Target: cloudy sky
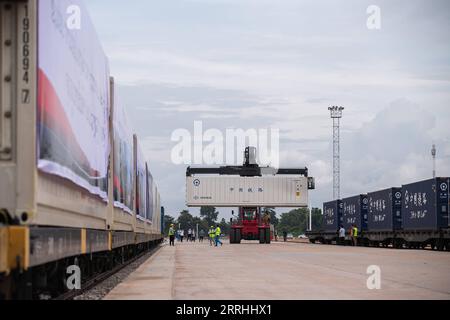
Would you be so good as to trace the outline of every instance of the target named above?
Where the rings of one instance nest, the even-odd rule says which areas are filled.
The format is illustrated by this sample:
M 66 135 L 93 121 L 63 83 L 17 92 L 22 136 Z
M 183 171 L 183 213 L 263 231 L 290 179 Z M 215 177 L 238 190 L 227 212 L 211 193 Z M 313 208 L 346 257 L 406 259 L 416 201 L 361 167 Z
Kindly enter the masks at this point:
M 398 185 L 432 177 L 432 165 L 430 151 L 433 142 L 438 146 L 437 168 L 440 176 L 450 176 L 450 2 L 446 0 L 382 0 L 303 0 L 292 1 L 244 0 L 183 0 L 161 1 L 137 0 L 130 1 L 88 0 L 87 5 L 111 65 L 111 71 L 118 83 L 120 99 L 128 111 L 133 128 L 141 140 L 143 149 L 158 184 L 168 214 L 175 215 L 185 207 L 185 165 L 173 165 L 170 155 L 175 144 L 170 138 L 174 129 L 183 128 L 193 131 L 194 121 L 202 119 L 204 129 L 216 128 L 224 132 L 228 128 L 278 128 L 280 132 L 280 167 L 309 167 L 311 175 L 315 177 L 317 190 L 311 192 L 311 205 L 319 207 L 332 197 L 332 170 L 331 121 L 327 107 L 340 104 L 346 108 L 341 122 L 342 184 L 341 192 L 343 197 Z M 373 30 L 367 28 L 367 7 L 377 5 L 381 10 L 381 29 Z M 223 210 L 223 217 L 229 217 L 229 210 Z

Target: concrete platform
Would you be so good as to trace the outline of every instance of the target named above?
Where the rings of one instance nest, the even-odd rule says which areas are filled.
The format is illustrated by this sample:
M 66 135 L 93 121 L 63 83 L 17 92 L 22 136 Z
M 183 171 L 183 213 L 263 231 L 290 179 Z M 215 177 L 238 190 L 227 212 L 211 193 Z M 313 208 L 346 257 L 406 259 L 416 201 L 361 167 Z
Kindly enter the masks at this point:
M 110 292 L 105 298 L 110 300 L 119 299 L 186 299 L 190 300 L 201 299 L 211 300 L 216 299 L 391 299 L 450 299 L 450 253 L 424 250 L 402 250 L 375 248 L 330 246 L 317 244 L 291 243 L 276 242 L 269 245 L 261 245 L 255 241 L 237 245 L 231 245 L 225 242 L 223 247 L 210 247 L 208 243 L 176 243 L 175 247 L 164 246 L 122 283 Z M 366 282 L 369 276 L 366 272 L 369 265 L 378 265 L 381 270 L 381 289 L 368 290 Z

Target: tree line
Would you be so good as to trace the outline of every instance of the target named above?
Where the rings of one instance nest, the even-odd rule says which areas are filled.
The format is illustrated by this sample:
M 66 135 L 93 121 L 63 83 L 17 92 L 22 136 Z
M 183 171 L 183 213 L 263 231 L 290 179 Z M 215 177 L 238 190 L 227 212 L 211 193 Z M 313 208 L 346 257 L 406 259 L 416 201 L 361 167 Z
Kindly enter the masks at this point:
M 164 234 L 167 235 L 171 223 L 173 223 L 178 230 L 180 228 L 186 231 L 190 229 L 196 230 L 197 224 L 198 224 L 199 231 L 202 230 L 207 234 L 210 227 L 219 224 L 223 234 L 228 235 L 231 227 L 231 223 L 223 218 L 219 221 L 218 220 L 219 213 L 215 207 L 201 207 L 199 217 L 191 215 L 188 210 L 181 211 L 177 219 L 169 215 L 164 215 Z M 299 235 L 304 234 L 309 227 L 309 208 L 294 209 L 287 212 L 282 213 L 279 217 L 274 208 L 266 207 L 262 209 L 262 214 L 266 213 L 266 212 L 270 214 L 270 221 L 274 226 L 277 232 L 280 237 L 284 231 L 296 237 Z M 321 228 L 322 218 L 322 210 L 318 208 L 311 208 L 312 218 L 312 230 L 318 230 Z
M 167 215 L 164 216 L 164 234 L 168 235 L 168 231 L 170 227 L 170 224 L 174 224 L 176 229 L 181 229 L 186 231 L 189 229 L 196 230 L 198 224 L 198 231 L 203 230 L 207 234 L 211 226 L 217 227 L 215 225 L 219 224 L 223 234 L 229 234 L 230 227 L 231 225 L 229 221 L 228 222 L 223 218 L 217 222 L 219 213 L 215 207 L 204 206 L 200 210 L 200 217 L 194 216 L 190 214 L 188 210 L 182 210 L 176 220 L 173 216 Z

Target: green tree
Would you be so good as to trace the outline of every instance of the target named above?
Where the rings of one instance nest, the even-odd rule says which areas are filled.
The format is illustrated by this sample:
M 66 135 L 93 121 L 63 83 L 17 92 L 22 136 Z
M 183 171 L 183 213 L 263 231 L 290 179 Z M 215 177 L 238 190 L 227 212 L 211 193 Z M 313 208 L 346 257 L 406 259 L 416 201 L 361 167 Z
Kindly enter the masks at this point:
M 199 226 L 199 231 L 202 230 L 206 233 L 204 234 L 208 234 L 208 231 L 211 225 L 209 225 L 205 219 L 200 219 Z
M 206 220 L 202 219 L 199 217 L 193 217 L 193 228 L 197 233 L 197 224 L 198 226 L 198 231 L 202 230 L 206 233 L 204 234 L 208 234 L 208 231 L 210 226 L 208 225 Z
M 217 212 L 215 207 L 207 206 L 205 206 L 200 208 L 200 216 L 207 222 L 208 226 L 214 225 L 216 223 L 218 216 L 219 213 Z
M 274 208 L 272 207 L 265 207 L 261 209 L 261 213 L 264 215 L 266 212 L 270 214 L 270 223 L 277 227 L 279 220 L 276 214 L 276 212 Z
M 175 223 L 175 218 L 169 215 L 164 215 L 164 231 L 163 231 L 165 235 L 168 235 L 169 227 L 170 229 L 170 224 Z
M 323 211 L 319 208 L 313 208 L 311 209 L 312 217 L 312 230 L 317 231 L 321 230 L 323 217 L 322 212 Z
M 220 223 L 219 224 L 220 229 L 221 227 L 222 234 L 228 235 L 230 232 L 230 228 L 231 228 L 229 220 L 228 223 L 223 217 Z
M 177 220 L 177 224 L 179 224 L 181 229 L 184 230 L 186 230 L 190 228 L 194 228 L 194 217 L 190 214 L 188 210 L 185 210 L 181 211 L 179 216 Z
M 280 235 L 284 231 L 288 232 L 286 233 L 291 233 L 295 236 L 302 234 L 306 231 L 308 223 L 309 215 L 309 210 L 306 208 L 302 208 L 298 209 L 295 209 L 285 213 L 282 213 L 278 226 L 278 231 Z

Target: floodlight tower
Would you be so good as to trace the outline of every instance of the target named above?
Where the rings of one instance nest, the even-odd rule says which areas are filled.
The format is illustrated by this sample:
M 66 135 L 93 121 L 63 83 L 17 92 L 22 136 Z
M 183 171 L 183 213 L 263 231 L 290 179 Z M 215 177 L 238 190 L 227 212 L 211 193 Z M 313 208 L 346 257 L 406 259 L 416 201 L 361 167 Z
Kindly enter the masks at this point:
M 437 153 L 435 144 L 432 145 L 431 153 L 433 161 L 433 178 L 436 178 L 436 153 Z
M 340 119 L 342 118 L 342 114 L 344 109 L 344 107 L 333 106 L 328 108 L 330 112 L 331 116 L 333 120 L 333 196 L 334 200 L 340 199 Z

